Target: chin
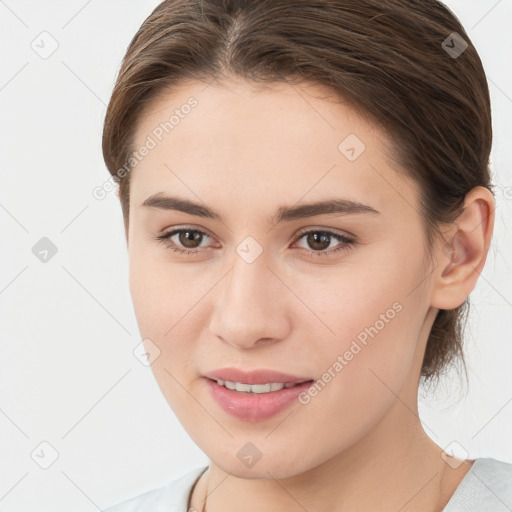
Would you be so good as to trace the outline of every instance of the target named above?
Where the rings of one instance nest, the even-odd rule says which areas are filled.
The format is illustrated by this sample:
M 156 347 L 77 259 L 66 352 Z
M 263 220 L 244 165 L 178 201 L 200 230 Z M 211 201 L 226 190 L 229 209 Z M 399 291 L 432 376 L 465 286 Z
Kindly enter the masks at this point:
M 225 458 L 218 462 L 210 458 L 221 470 L 230 475 L 237 478 L 250 479 L 284 479 L 293 477 L 304 472 L 304 469 L 294 463 L 294 461 L 286 460 L 284 464 L 276 458 L 272 460 L 275 457 L 270 457 L 264 461 L 262 458 L 251 467 L 247 467 L 237 459 L 231 459 L 227 461 Z
M 254 444 L 244 436 L 243 438 L 239 437 L 231 438 L 220 445 L 208 446 L 208 441 L 204 440 L 206 444 L 202 446 L 197 443 L 213 464 L 227 474 L 238 478 L 249 479 L 284 479 L 294 477 L 310 470 L 322 461 L 320 457 L 318 461 L 303 458 L 304 454 L 298 444 L 294 444 L 297 450 L 295 454 L 292 447 L 280 442 L 278 446 L 274 446 L 267 440 L 265 447 L 261 446 L 257 438 L 254 439 Z M 260 450 L 254 445 L 260 446 Z

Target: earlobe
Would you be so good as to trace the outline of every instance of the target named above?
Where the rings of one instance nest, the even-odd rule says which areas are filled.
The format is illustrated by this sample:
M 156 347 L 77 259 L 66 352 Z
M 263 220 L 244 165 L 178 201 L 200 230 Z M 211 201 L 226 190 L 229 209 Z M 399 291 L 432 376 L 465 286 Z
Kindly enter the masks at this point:
M 437 268 L 434 272 L 435 278 L 432 297 L 432 306 L 441 309 L 455 309 L 463 303 L 475 287 L 486 260 L 493 232 L 495 203 L 493 195 L 488 189 L 479 186 L 471 190 L 466 197 L 463 211 L 455 221 L 438 253 L 438 263 Z

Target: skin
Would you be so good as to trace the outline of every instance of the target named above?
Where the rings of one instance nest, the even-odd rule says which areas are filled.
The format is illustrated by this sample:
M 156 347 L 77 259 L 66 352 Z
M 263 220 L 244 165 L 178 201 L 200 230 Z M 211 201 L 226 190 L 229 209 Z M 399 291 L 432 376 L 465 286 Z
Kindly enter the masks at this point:
M 201 511 L 207 494 L 207 512 L 256 511 L 441 511 L 473 462 L 446 463 L 441 449 L 423 429 L 418 416 L 417 395 L 422 360 L 429 332 L 438 309 L 457 308 L 473 290 L 486 259 L 494 222 L 494 199 L 489 191 L 477 186 L 466 198 L 466 209 L 453 225 L 442 226 L 447 243 L 437 243 L 431 264 L 427 259 L 416 184 L 398 171 L 390 157 L 385 133 L 343 103 L 331 101 L 328 90 L 316 84 L 291 85 L 280 83 L 257 87 L 234 77 L 219 85 L 189 82 L 154 100 L 139 121 L 134 147 L 140 147 L 154 128 L 194 95 L 199 104 L 132 170 L 128 240 L 131 297 L 142 338 L 149 339 L 161 350 L 151 367 L 165 398 L 192 439 L 210 459 L 209 468 L 195 487 L 190 505 Z M 318 380 L 364 329 L 371 326 L 397 301 L 403 308 L 307 405 L 297 403 L 275 416 L 261 422 L 246 422 L 227 414 L 212 400 L 202 375 L 214 369 L 231 366 L 247 369 L 269 368 Z M 354 199 L 378 210 L 379 214 L 322 215 L 276 224 L 271 220 L 277 208 L 337 197 Z M 160 192 L 196 201 L 222 214 L 223 222 L 176 211 L 140 206 L 147 197 Z M 205 232 L 192 255 L 176 253 L 154 237 L 176 226 Z M 334 253 L 343 243 L 332 237 L 320 248 L 299 235 L 305 230 L 330 230 L 356 239 L 355 244 Z M 337 147 L 350 134 L 356 134 L 367 148 L 355 161 L 349 161 Z M 264 252 L 250 265 L 237 254 L 236 247 L 248 236 L 254 237 Z M 249 441 L 263 454 L 256 464 L 247 468 L 236 454 Z M 172 239 L 181 249 L 185 240 L 176 235 Z M 320 250 L 331 251 L 322 257 L 311 253 Z

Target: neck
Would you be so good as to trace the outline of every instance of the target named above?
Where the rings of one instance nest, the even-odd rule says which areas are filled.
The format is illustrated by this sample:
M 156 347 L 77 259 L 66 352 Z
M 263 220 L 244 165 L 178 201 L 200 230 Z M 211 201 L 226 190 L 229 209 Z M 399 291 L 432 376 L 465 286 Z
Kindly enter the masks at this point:
M 246 479 L 231 475 L 212 462 L 204 476 L 199 507 L 196 499 L 196 510 L 203 510 L 203 497 L 207 496 L 205 512 L 265 511 L 318 512 L 328 509 L 334 512 L 378 510 L 382 512 L 410 512 L 415 511 L 436 512 L 442 510 L 461 479 L 470 467 L 466 465 L 457 471 L 458 478 L 441 457 L 442 451 L 423 431 L 416 411 L 398 398 L 392 409 L 370 433 L 354 445 L 321 464 L 302 473 L 281 479 Z M 449 489 L 445 484 L 448 480 L 452 484 Z

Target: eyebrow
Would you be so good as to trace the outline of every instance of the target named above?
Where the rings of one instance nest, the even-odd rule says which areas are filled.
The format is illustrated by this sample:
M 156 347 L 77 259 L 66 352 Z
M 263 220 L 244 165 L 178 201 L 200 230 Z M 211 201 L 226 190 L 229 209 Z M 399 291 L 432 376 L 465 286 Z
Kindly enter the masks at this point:
M 275 214 L 271 217 L 276 223 L 285 222 L 326 214 L 337 215 L 345 215 L 366 213 L 379 214 L 381 213 L 369 205 L 343 198 L 336 198 L 317 202 L 298 205 L 289 207 L 283 206 L 277 209 Z M 141 205 L 141 207 L 180 211 L 192 215 L 224 222 L 221 215 L 207 206 L 186 199 L 173 196 L 167 196 L 160 192 L 147 198 Z

